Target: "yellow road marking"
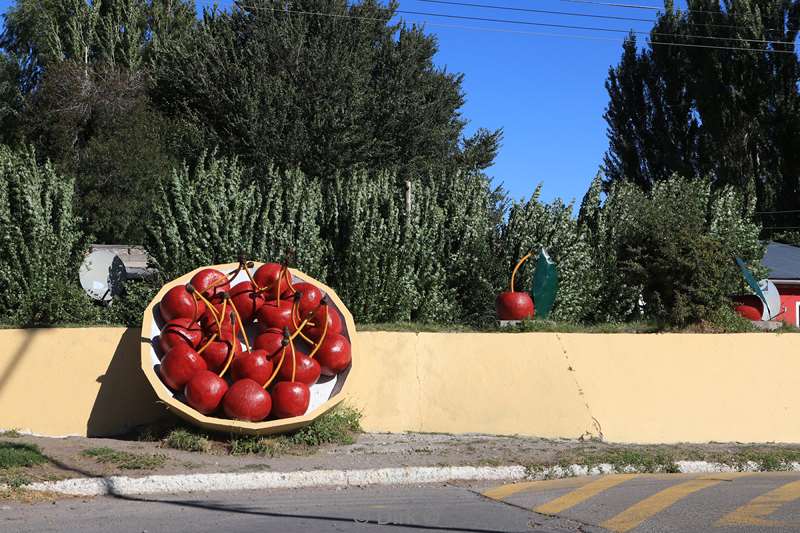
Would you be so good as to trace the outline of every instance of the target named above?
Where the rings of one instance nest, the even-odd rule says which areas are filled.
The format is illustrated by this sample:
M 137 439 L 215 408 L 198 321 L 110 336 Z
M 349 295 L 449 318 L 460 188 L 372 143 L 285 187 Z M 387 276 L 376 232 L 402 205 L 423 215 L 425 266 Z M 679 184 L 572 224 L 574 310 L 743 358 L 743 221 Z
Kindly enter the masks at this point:
M 528 491 L 572 487 L 587 483 L 589 480 L 586 478 L 566 478 L 558 480 L 540 480 L 524 482 L 519 482 L 491 488 L 482 493 L 483 496 L 496 500 L 501 500 L 519 492 Z
M 720 526 L 732 525 L 737 526 L 743 525 L 758 526 L 786 526 L 785 522 L 766 518 L 785 504 L 800 499 L 800 481 L 795 481 L 783 485 L 773 490 L 759 496 L 721 518 L 715 525 Z
M 723 481 L 746 475 L 742 473 L 721 473 L 693 479 L 667 488 L 641 501 L 615 516 L 604 522 L 600 526 L 616 533 L 621 533 L 629 531 L 651 517 L 689 495 L 700 490 L 715 486 Z
M 595 496 L 603 491 L 620 484 L 638 476 L 635 474 L 621 474 L 604 476 L 577 489 L 571 492 L 535 508 L 534 511 L 546 514 L 557 514 Z

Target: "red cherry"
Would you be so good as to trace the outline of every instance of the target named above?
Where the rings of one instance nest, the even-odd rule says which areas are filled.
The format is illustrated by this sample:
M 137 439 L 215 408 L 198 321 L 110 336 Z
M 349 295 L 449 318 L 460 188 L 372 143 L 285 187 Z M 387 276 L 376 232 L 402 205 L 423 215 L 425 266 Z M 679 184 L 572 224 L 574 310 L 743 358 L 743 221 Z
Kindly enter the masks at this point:
M 517 320 L 530 319 L 534 317 L 534 303 L 530 296 L 527 292 L 509 291 L 498 294 L 496 301 L 496 309 L 497 315 L 500 320 Z
M 200 355 L 205 361 L 209 369 L 213 372 L 219 372 L 228 360 L 230 347 L 227 341 L 215 340 L 208 345 Z M 234 358 L 241 353 L 241 345 L 238 339 L 232 343 L 234 351 Z
M 295 349 L 296 364 L 294 381 L 300 382 L 310 386 L 316 383 L 321 373 L 321 368 L 319 364 L 316 360 L 311 358 L 297 347 Z M 287 353 L 281 366 L 278 373 L 278 379 L 281 381 L 292 381 L 292 365 L 291 350 L 287 350 Z
M 243 281 L 232 288 L 230 293 L 231 301 L 236 307 L 243 322 L 247 322 L 252 321 L 255 317 L 257 312 L 265 302 L 264 294 L 256 293 L 253 284 L 249 281 Z
M 223 314 L 223 304 L 217 301 L 213 301 L 212 306 L 218 317 L 223 330 L 223 334 L 227 334 L 228 338 L 232 337 L 231 333 L 234 327 L 231 315 L 234 312 L 230 305 L 226 305 Z M 208 335 L 219 332 L 219 328 L 210 308 L 207 308 L 199 320 L 203 328 Z M 235 327 L 238 331 L 238 322 Z
M 281 329 L 287 326 L 291 332 L 295 330 L 292 320 L 292 310 L 293 302 L 289 299 L 283 299 L 278 305 L 277 300 L 267 302 L 259 309 L 257 314 L 259 323 L 263 328 L 274 328 Z
M 253 422 L 262 420 L 269 415 L 272 405 L 271 397 L 258 383 L 250 379 L 242 379 L 233 383 L 228 390 L 224 397 L 222 402 L 224 411 L 228 417 L 238 420 L 253 421 Z
M 323 294 L 315 285 L 306 282 L 302 282 L 294 285 L 295 289 L 301 296 L 299 300 L 299 312 L 301 317 L 305 317 L 310 313 L 314 311 L 319 307 Z
M 178 318 L 187 318 L 196 321 L 202 315 L 206 308 L 205 303 L 200 300 L 196 300 L 194 296 L 187 291 L 185 285 L 180 285 L 170 289 L 164 296 L 159 304 L 159 309 L 162 317 L 166 322 Z
M 268 359 L 267 354 L 264 350 L 255 349 L 251 352 L 245 352 L 234 360 L 232 364 L 232 378 L 236 381 L 247 378 L 251 379 L 263 386 L 269 379 L 273 372 L 273 363 Z
M 216 410 L 228 389 L 226 381 L 212 372 L 207 370 L 203 370 L 196 373 L 187 383 L 184 390 L 184 394 L 188 404 L 196 410 L 203 414 L 209 414 Z
M 324 321 L 327 315 L 328 327 L 328 334 L 335 333 L 342 333 L 343 329 L 342 320 L 341 316 L 336 308 L 330 304 L 328 305 L 319 307 L 314 314 L 312 320 L 315 324 L 314 329 L 320 329 L 320 334 L 324 325 Z M 317 337 L 311 337 L 311 335 L 306 335 L 312 338 L 319 338 Z
M 303 328 L 303 334 L 307 337 L 315 341 L 319 341 L 322 337 L 325 314 L 325 306 L 320 306 L 314 317 L 314 322 L 319 324 L 312 327 Z M 329 305 L 328 308 L 328 327 L 326 335 L 341 334 L 343 330 L 342 318 L 336 309 Z
M 253 348 L 265 351 L 268 358 L 272 359 L 279 356 L 283 348 L 283 333 L 280 329 L 271 328 L 262 333 L 255 338 L 253 344 Z
M 207 366 L 205 362 L 197 353 L 197 352 L 186 344 L 179 344 L 166 353 L 160 364 L 159 372 L 163 380 L 167 386 L 174 390 L 181 390 L 188 381 L 198 372 L 202 370 L 207 370 Z
M 287 418 L 304 415 L 308 408 L 310 400 L 310 389 L 305 383 L 284 381 L 276 384 L 272 389 L 273 409 L 273 415 L 277 418 Z
M 227 276 L 218 270 L 210 268 L 206 268 L 198 272 L 191 278 L 190 283 L 195 289 L 199 291 L 207 298 L 211 298 L 217 295 L 230 290 L 230 284 L 227 280 Z
M 259 267 L 253 275 L 253 278 L 259 287 L 267 289 L 263 293 L 266 300 L 274 300 L 276 297 L 275 285 L 280 275 L 283 268 L 279 263 L 266 263 Z M 288 283 L 287 278 L 291 274 L 286 274 L 280 278 L 280 284 L 281 298 L 291 296 L 291 290 Z
M 202 331 L 199 325 L 188 318 L 180 318 L 168 321 L 159 334 L 159 345 L 163 353 L 167 352 L 172 348 L 181 344 L 185 344 L 193 348 L 198 348 L 202 339 Z
M 335 375 L 344 370 L 350 365 L 351 359 L 351 346 L 349 341 L 343 336 L 339 334 L 328 334 L 317 351 L 316 358 L 321 368 L 321 374 L 328 376 Z

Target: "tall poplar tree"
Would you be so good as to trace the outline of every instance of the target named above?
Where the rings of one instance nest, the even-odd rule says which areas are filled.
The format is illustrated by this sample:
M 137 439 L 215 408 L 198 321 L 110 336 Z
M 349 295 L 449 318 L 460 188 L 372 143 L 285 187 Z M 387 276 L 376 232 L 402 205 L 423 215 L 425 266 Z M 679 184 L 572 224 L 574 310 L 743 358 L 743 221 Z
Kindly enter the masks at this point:
M 732 184 L 751 195 L 756 194 L 761 211 L 800 209 L 800 64 L 795 48 L 800 19 L 800 0 L 688 0 L 688 10 L 675 10 L 671 2 L 666 3 L 652 30 L 646 47 L 639 49 L 633 36 L 625 42 L 620 64 L 610 69 L 606 86 L 610 97 L 605 116 L 608 126 L 609 148 L 604 159 L 607 181 L 629 180 L 647 189 L 675 173 L 689 177 L 711 177 L 715 185 Z

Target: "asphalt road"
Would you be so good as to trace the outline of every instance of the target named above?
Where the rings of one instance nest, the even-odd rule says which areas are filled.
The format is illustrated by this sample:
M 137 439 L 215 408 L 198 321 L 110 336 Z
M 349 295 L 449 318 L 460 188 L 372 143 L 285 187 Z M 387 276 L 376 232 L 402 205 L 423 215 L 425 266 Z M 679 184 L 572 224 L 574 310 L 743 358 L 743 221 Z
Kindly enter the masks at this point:
M 617 533 L 695 532 L 744 533 L 800 532 L 800 474 L 768 473 L 764 474 L 648 475 L 610 476 L 498 485 L 439 485 L 272 491 L 222 492 L 136 497 L 108 497 L 89 499 L 66 499 L 53 503 L 24 504 L 0 503 L 0 532 L 131 533 L 189 532 L 196 533 L 366 531 L 381 529 L 394 532 L 457 531 L 484 533 L 523 531 L 546 533 L 611 531 Z
M 440 532 L 459 531 L 479 533 L 524 532 L 556 533 L 581 531 L 580 525 L 566 520 L 536 515 L 528 511 L 488 499 L 467 488 L 425 485 L 415 486 L 269 491 L 218 492 L 175 496 L 119 497 L 61 500 L 56 503 L 0 505 L 0 533 L 32 532 L 99 533 L 245 533 L 278 532 L 283 533 L 391 531 L 396 532 Z

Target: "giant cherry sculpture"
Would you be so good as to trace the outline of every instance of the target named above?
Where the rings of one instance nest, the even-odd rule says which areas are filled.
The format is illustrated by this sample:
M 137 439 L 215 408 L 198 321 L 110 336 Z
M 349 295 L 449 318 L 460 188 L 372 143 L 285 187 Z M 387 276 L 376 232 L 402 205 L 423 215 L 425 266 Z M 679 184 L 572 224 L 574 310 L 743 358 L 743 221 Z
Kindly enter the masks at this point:
M 342 335 L 342 320 L 337 311 L 330 308 L 328 298 L 312 282 L 293 283 L 286 264 L 265 263 L 251 275 L 252 263 L 240 259 L 238 268 L 227 274 L 208 267 L 196 273 L 188 284 L 170 289 L 162 300 L 160 310 L 162 317 L 169 320 L 161 333 L 160 340 L 165 353 L 160 368 L 161 379 L 173 390 L 183 390 L 186 402 L 200 413 L 209 414 L 222 410 L 230 418 L 255 422 L 267 417 L 286 418 L 304 415 L 310 403 L 310 388 L 322 374 L 334 375 L 346 369 L 351 363 L 350 341 Z M 257 318 L 262 331 L 250 346 L 244 325 Z M 231 290 L 231 282 L 242 269 L 250 280 L 236 284 Z M 311 348 L 309 353 L 294 343 L 299 335 Z M 244 351 L 239 341 L 240 335 L 246 347 Z

